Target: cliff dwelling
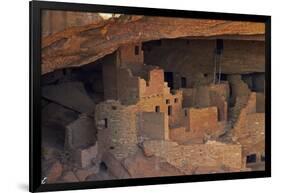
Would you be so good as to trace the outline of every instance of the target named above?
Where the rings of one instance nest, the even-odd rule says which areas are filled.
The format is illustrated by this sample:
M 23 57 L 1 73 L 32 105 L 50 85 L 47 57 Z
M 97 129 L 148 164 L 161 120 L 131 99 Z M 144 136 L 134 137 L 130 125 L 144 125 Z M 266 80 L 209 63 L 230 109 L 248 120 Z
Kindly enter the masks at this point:
M 113 15 L 106 17 L 102 14 L 92 13 L 81 13 L 58 11 L 44 11 L 43 15 L 42 48 L 42 175 L 47 177 L 47 183 L 87 181 L 200 174 L 252 171 L 264 170 L 266 157 L 264 133 L 265 127 L 265 58 L 264 23 L 211 20 L 168 18 L 143 16 Z

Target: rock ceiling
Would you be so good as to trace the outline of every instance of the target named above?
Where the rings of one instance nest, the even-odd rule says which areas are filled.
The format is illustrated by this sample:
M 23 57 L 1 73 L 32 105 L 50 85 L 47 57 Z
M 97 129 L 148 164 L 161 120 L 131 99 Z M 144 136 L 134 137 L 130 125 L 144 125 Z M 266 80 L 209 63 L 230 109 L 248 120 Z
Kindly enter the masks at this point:
M 190 19 L 163 17 L 135 16 L 120 16 L 122 17 L 103 20 L 97 23 L 92 24 L 80 27 L 76 27 L 68 28 L 60 32 L 47 36 L 42 39 L 42 74 L 44 74 L 61 68 L 85 65 L 115 51 L 121 45 L 130 43 L 161 39 L 166 38 L 212 38 L 216 37 L 223 38 L 228 38 L 252 40 L 264 40 L 265 25 L 262 23 L 217 20 L 195 19 Z

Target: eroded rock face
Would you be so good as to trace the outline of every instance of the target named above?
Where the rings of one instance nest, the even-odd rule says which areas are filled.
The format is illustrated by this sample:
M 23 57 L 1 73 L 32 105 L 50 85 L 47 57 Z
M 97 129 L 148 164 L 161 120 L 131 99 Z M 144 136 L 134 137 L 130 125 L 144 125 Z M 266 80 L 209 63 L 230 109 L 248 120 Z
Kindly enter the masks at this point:
M 67 28 L 76 27 L 82 26 L 95 23 L 99 23 L 103 21 L 103 16 L 97 13 L 77 12 L 70 11 L 52 10 L 43 10 L 42 13 L 42 20 L 44 24 L 42 29 L 42 33 L 43 37 L 54 34 Z
M 265 27 L 263 23 L 229 21 L 219 20 L 187 19 L 162 17 L 134 16 L 127 15 L 118 18 L 114 18 L 107 20 L 83 26 L 69 28 L 62 31 L 46 37 L 42 41 L 42 74 L 53 71 L 53 70 L 72 66 L 80 66 L 95 61 L 100 58 L 115 51 L 119 46 L 130 43 L 161 39 L 166 38 L 193 37 L 212 37 L 217 36 L 223 38 L 223 36 L 243 36 L 247 39 L 262 39 L 265 31 Z
M 88 113 L 92 111 L 93 111 L 95 105 L 94 103 L 89 97 L 86 92 L 82 83 L 80 82 L 65 82 L 67 83 L 63 83 L 55 85 L 49 85 L 44 87 L 42 91 L 42 96 L 52 101 L 54 101 L 62 105 L 79 112 L 82 113 Z

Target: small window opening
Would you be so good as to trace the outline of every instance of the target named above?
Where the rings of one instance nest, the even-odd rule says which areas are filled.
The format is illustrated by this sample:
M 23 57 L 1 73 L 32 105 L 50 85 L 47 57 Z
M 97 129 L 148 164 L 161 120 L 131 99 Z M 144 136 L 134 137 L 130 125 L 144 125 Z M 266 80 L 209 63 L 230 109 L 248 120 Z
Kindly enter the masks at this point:
M 217 109 L 217 119 L 218 121 L 222 121 L 222 117 L 220 115 L 221 111 L 218 107 Z
M 108 121 L 106 117 L 104 120 L 104 127 L 107 128 L 108 128 Z
M 156 106 L 155 108 L 155 112 L 160 112 L 160 106 Z
M 186 78 L 185 77 L 181 77 L 181 86 L 182 88 L 186 88 L 187 87 Z
M 166 104 L 170 104 L 170 100 L 168 99 L 166 99 Z
M 108 168 L 106 164 L 104 164 L 106 163 L 102 161 L 100 164 L 100 170 L 105 171 L 107 171 Z
M 178 98 L 175 98 L 174 101 L 174 103 L 177 103 L 178 102 Z
M 146 86 L 148 87 L 149 86 L 149 82 L 147 80 L 146 82 Z
M 188 111 L 187 113 L 187 109 L 184 110 L 184 114 L 187 118 Z

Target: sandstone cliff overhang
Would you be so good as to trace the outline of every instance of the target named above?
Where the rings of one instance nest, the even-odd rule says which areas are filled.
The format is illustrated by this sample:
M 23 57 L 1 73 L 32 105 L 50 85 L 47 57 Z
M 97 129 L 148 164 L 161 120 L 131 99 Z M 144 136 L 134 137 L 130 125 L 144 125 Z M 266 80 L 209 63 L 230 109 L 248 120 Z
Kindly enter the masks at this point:
M 54 71 L 54 70 L 68 67 L 81 66 L 95 61 L 102 57 L 115 51 L 119 46 L 130 43 L 141 42 L 169 38 L 210 38 L 255 40 L 264 41 L 265 26 L 264 23 L 217 20 L 197 19 L 190 19 L 163 17 L 135 16 L 123 16 L 102 21 L 97 23 L 79 27 L 68 28 L 62 31 L 43 38 L 42 41 L 42 74 Z

